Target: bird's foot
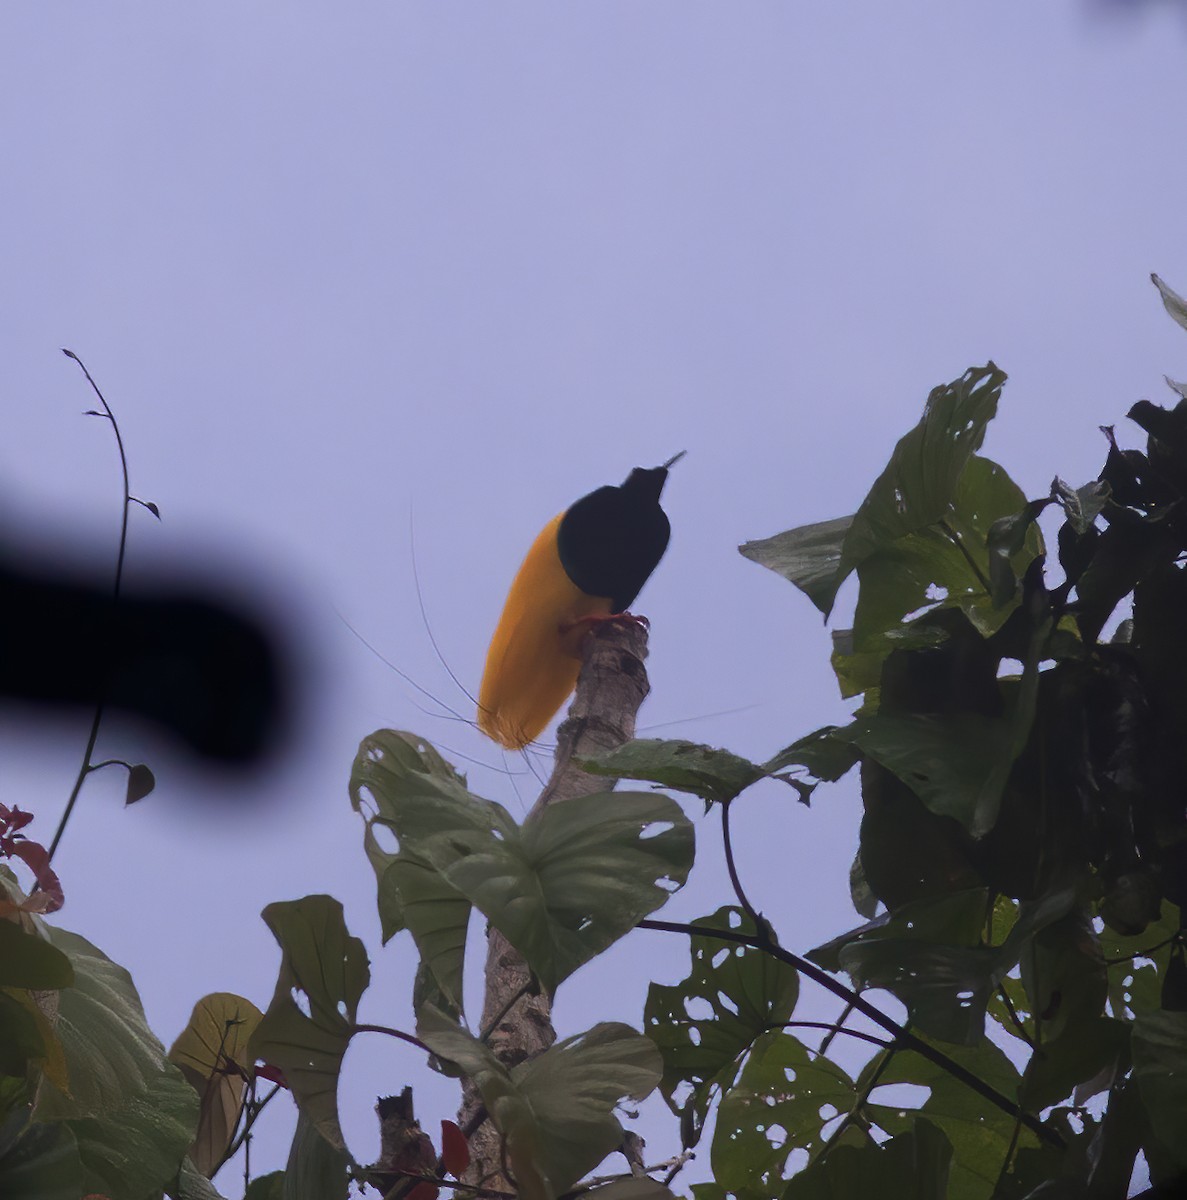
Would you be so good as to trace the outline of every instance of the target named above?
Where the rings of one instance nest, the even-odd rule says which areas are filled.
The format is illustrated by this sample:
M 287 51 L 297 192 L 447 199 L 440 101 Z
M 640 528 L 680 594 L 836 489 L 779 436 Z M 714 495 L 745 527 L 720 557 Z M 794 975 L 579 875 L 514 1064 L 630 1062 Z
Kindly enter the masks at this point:
M 626 612 L 605 614 L 589 614 L 575 619 L 560 626 L 561 635 L 567 635 L 583 627 L 589 632 L 595 627 L 604 623 L 615 622 L 623 622 L 638 625 L 649 631 L 650 622 L 647 617 Z
M 614 622 L 634 624 L 649 630 L 651 624 L 646 617 L 625 612 L 609 614 L 589 614 L 575 619 L 559 626 L 559 631 L 565 651 L 574 658 L 582 658 L 582 645 L 589 633 L 599 626 Z

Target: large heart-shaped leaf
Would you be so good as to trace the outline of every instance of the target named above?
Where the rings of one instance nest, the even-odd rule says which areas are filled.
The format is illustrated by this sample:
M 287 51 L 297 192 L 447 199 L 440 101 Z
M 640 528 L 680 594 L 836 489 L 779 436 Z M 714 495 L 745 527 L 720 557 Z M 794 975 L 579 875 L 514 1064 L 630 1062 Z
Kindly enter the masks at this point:
M 523 956 L 549 991 L 661 905 L 685 880 L 693 858 L 693 828 L 677 804 L 662 794 L 606 793 L 571 799 L 536 812 L 520 829 L 502 807 L 470 795 L 458 781 L 431 770 L 430 751 L 416 739 L 386 731 L 367 740 L 356 764 L 356 779 L 373 797 L 377 812 L 373 820 L 390 827 L 400 842 L 400 888 L 429 898 L 415 906 L 404 897 L 404 918 L 421 929 L 422 955 L 431 947 L 440 951 L 428 959 L 439 982 L 443 974 L 460 991 L 460 926 L 451 915 L 458 898 L 477 907 Z M 429 767 L 419 772 L 413 756 L 423 756 Z M 434 871 L 444 886 L 428 878 Z
M 272 903 L 261 914 L 281 946 L 282 960 L 273 1000 L 251 1038 L 248 1053 L 252 1061 L 261 1060 L 281 1069 L 299 1107 L 331 1146 L 344 1150 L 345 1144 L 338 1118 L 337 1089 L 342 1060 L 354 1029 L 359 999 L 369 983 L 369 964 L 363 944 L 346 929 L 341 903 L 327 895 L 311 895 L 297 901 Z
M 454 1063 L 478 1088 L 489 1116 L 506 1141 L 508 1160 L 524 1200 L 554 1200 L 622 1143 L 623 1130 L 612 1110 L 625 1098 L 641 1100 L 655 1088 L 663 1072 L 659 1052 L 651 1041 L 622 1023 L 601 1023 L 585 1033 L 562 1040 L 539 1056 L 507 1071 L 486 1045 L 427 1005 L 421 1012 L 418 1033 L 437 1055 Z

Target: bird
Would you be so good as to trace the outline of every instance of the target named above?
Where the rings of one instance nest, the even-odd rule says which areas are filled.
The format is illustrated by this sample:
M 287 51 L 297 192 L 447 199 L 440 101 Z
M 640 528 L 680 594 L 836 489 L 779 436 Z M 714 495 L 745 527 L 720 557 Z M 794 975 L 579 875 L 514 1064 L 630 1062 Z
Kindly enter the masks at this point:
M 670 523 L 659 502 L 669 469 L 685 455 L 683 450 L 656 468 L 634 468 L 622 484 L 602 486 L 579 499 L 547 523 L 535 540 L 515 576 L 488 650 L 478 700 L 478 728 L 506 749 L 520 750 L 537 738 L 576 686 L 581 664 L 581 643 L 593 624 L 624 615 L 664 555 L 670 538 Z

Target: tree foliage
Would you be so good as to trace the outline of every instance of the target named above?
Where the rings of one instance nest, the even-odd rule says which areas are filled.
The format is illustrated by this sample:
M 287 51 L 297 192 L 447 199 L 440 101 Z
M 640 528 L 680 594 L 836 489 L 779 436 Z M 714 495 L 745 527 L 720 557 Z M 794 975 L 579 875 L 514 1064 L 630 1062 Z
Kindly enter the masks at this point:
M 657 1090 L 674 1114 L 670 1160 L 642 1175 L 610 1170 L 583 1188 L 609 1200 L 673 1196 L 682 1155 L 706 1139 L 715 1182 L 693 1185 L 695 1200 L 816 1200 L 881 1195 L 892 1178 L 901 1194 L 962 1200 L 1125 1196 L 1141 1153 L 1156 1184 L 1187 1174 L 1187 789 L 1187 388 L 1168 409 L 1143 400 L 1129 411 L 1146 445 L 1127 449 L 1110 427 L 1100 476 L 1076 488 L 1059 480 L 1031 501 L 981 449 L 1006 377 L 991 363 L 936 389 L 854 514 L 745 544 L 742 554 L 791 581 L 826 618 L 849 575 L 859 586 L 851 626 L 833 632 L 833 664 L 842 694 L 857 701 L 850 723 L 812 731 L 761 763 L 689 741 L 634 741 L 583 765 L 590 771 L 694 796 L 720 821 L 733 892 L 717 910 L 688 925 L 653 918 L 694 864 L 693 823 L 664 793 L 609 790 L 540 810 L 521 822 L 482 797 L 423 738 L 383 729 L 363 739 L 350 776 L 350 802 L 361 815 L 385 942 L 416 958 L 416 1032 L 387 1030 L 422 1049 L 428 1067 L 470 1080 L 502 1143 L 504 1167 L 523 1198 L 553 1200 L 570 1193 L 624 1141 L 616 1106 Z M 368 954 L 328 895 L 272 904 L 263 913 L 282 951 L 276 991 L 265 1011 L 228 993 L 204 998 L 168 1055 L 148 1028 L 131 978 L 86 941 L 47 922 L 52 871 L 23 832 L 25 815 L 5 810 L 4 853 L 36 871 L 40 903 L 0 873 L 0 1194 L 17 1199 L 217 1197 L 211 1179 L 279 1086 L 288 1087 L 300 1115 L 288 1168 L 251 1182 L 251 1200 L 346 1197 L 350 1181 L 421 1200 L 460 1184 L 469 1131 L 447 1123 L 437 1144 L 408 1117 L 381 1163 L 353 1163 L 336 1116 L 338 1076 L 369 983 Z M 684 980 L 652 985 L 637 1029 L 603 1022 L 517 1065 L 503 1062 L 463 1013 L 467 934 L 474 909 L 524 957 L 536 987 L 550 996 L 582 965 L 640 926 L 687 939 L 692 961 Z M 732 858 L 731 822 L 746 821 L 745 790 L 768 777 L 790 784 L 789 804 L 857 768 L 863 813 L 850 890 L 863 923 L 804 953 L 792 952 L 750 901 Z M 797 1015 L 809 986 L 837 997 L 831 1022 Z M 1156 279 L 1168 312 L 1187 327 L 1184 301 Z M 870 1000 L 890 992 L 908 1013 L 901 1023 Z M 864 1062 L 837 1054 L 841 1043 L 865 1047 Z

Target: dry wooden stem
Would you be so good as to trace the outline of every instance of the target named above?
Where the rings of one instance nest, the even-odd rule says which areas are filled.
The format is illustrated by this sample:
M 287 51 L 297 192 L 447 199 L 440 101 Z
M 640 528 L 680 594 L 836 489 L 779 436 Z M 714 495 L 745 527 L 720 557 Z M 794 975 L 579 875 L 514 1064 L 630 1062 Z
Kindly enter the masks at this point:
M 647 653 L 646 627 L 630 619 L 597 624 L 583 643 L 583 665 L 567 719 L 559 726 L 553 774 L 533 806 L 532 814 L 548 805 L 610 789 L 616 781 L 581 771 L 572 760 L 615 748 L 634 737 L 636 712 L 650 689 L 643 663 Z M 489 930 L 482 1029 L 489 1030 L 488 1045 L 508 1069 L 540 1054 L 555 1041 L 549 996 L 536 991 L 526 963 L 497 930 Z M 467 1132 L 481 1121 L 470 1137 L 471 1165 L 464 1181 L 498 1189 L 514 1190 L 514 1184 L 505 1177 L 499 1134 L 488 1121 L 482 1121 L 481 1098 L 467 1082 L 458 1121 Z

